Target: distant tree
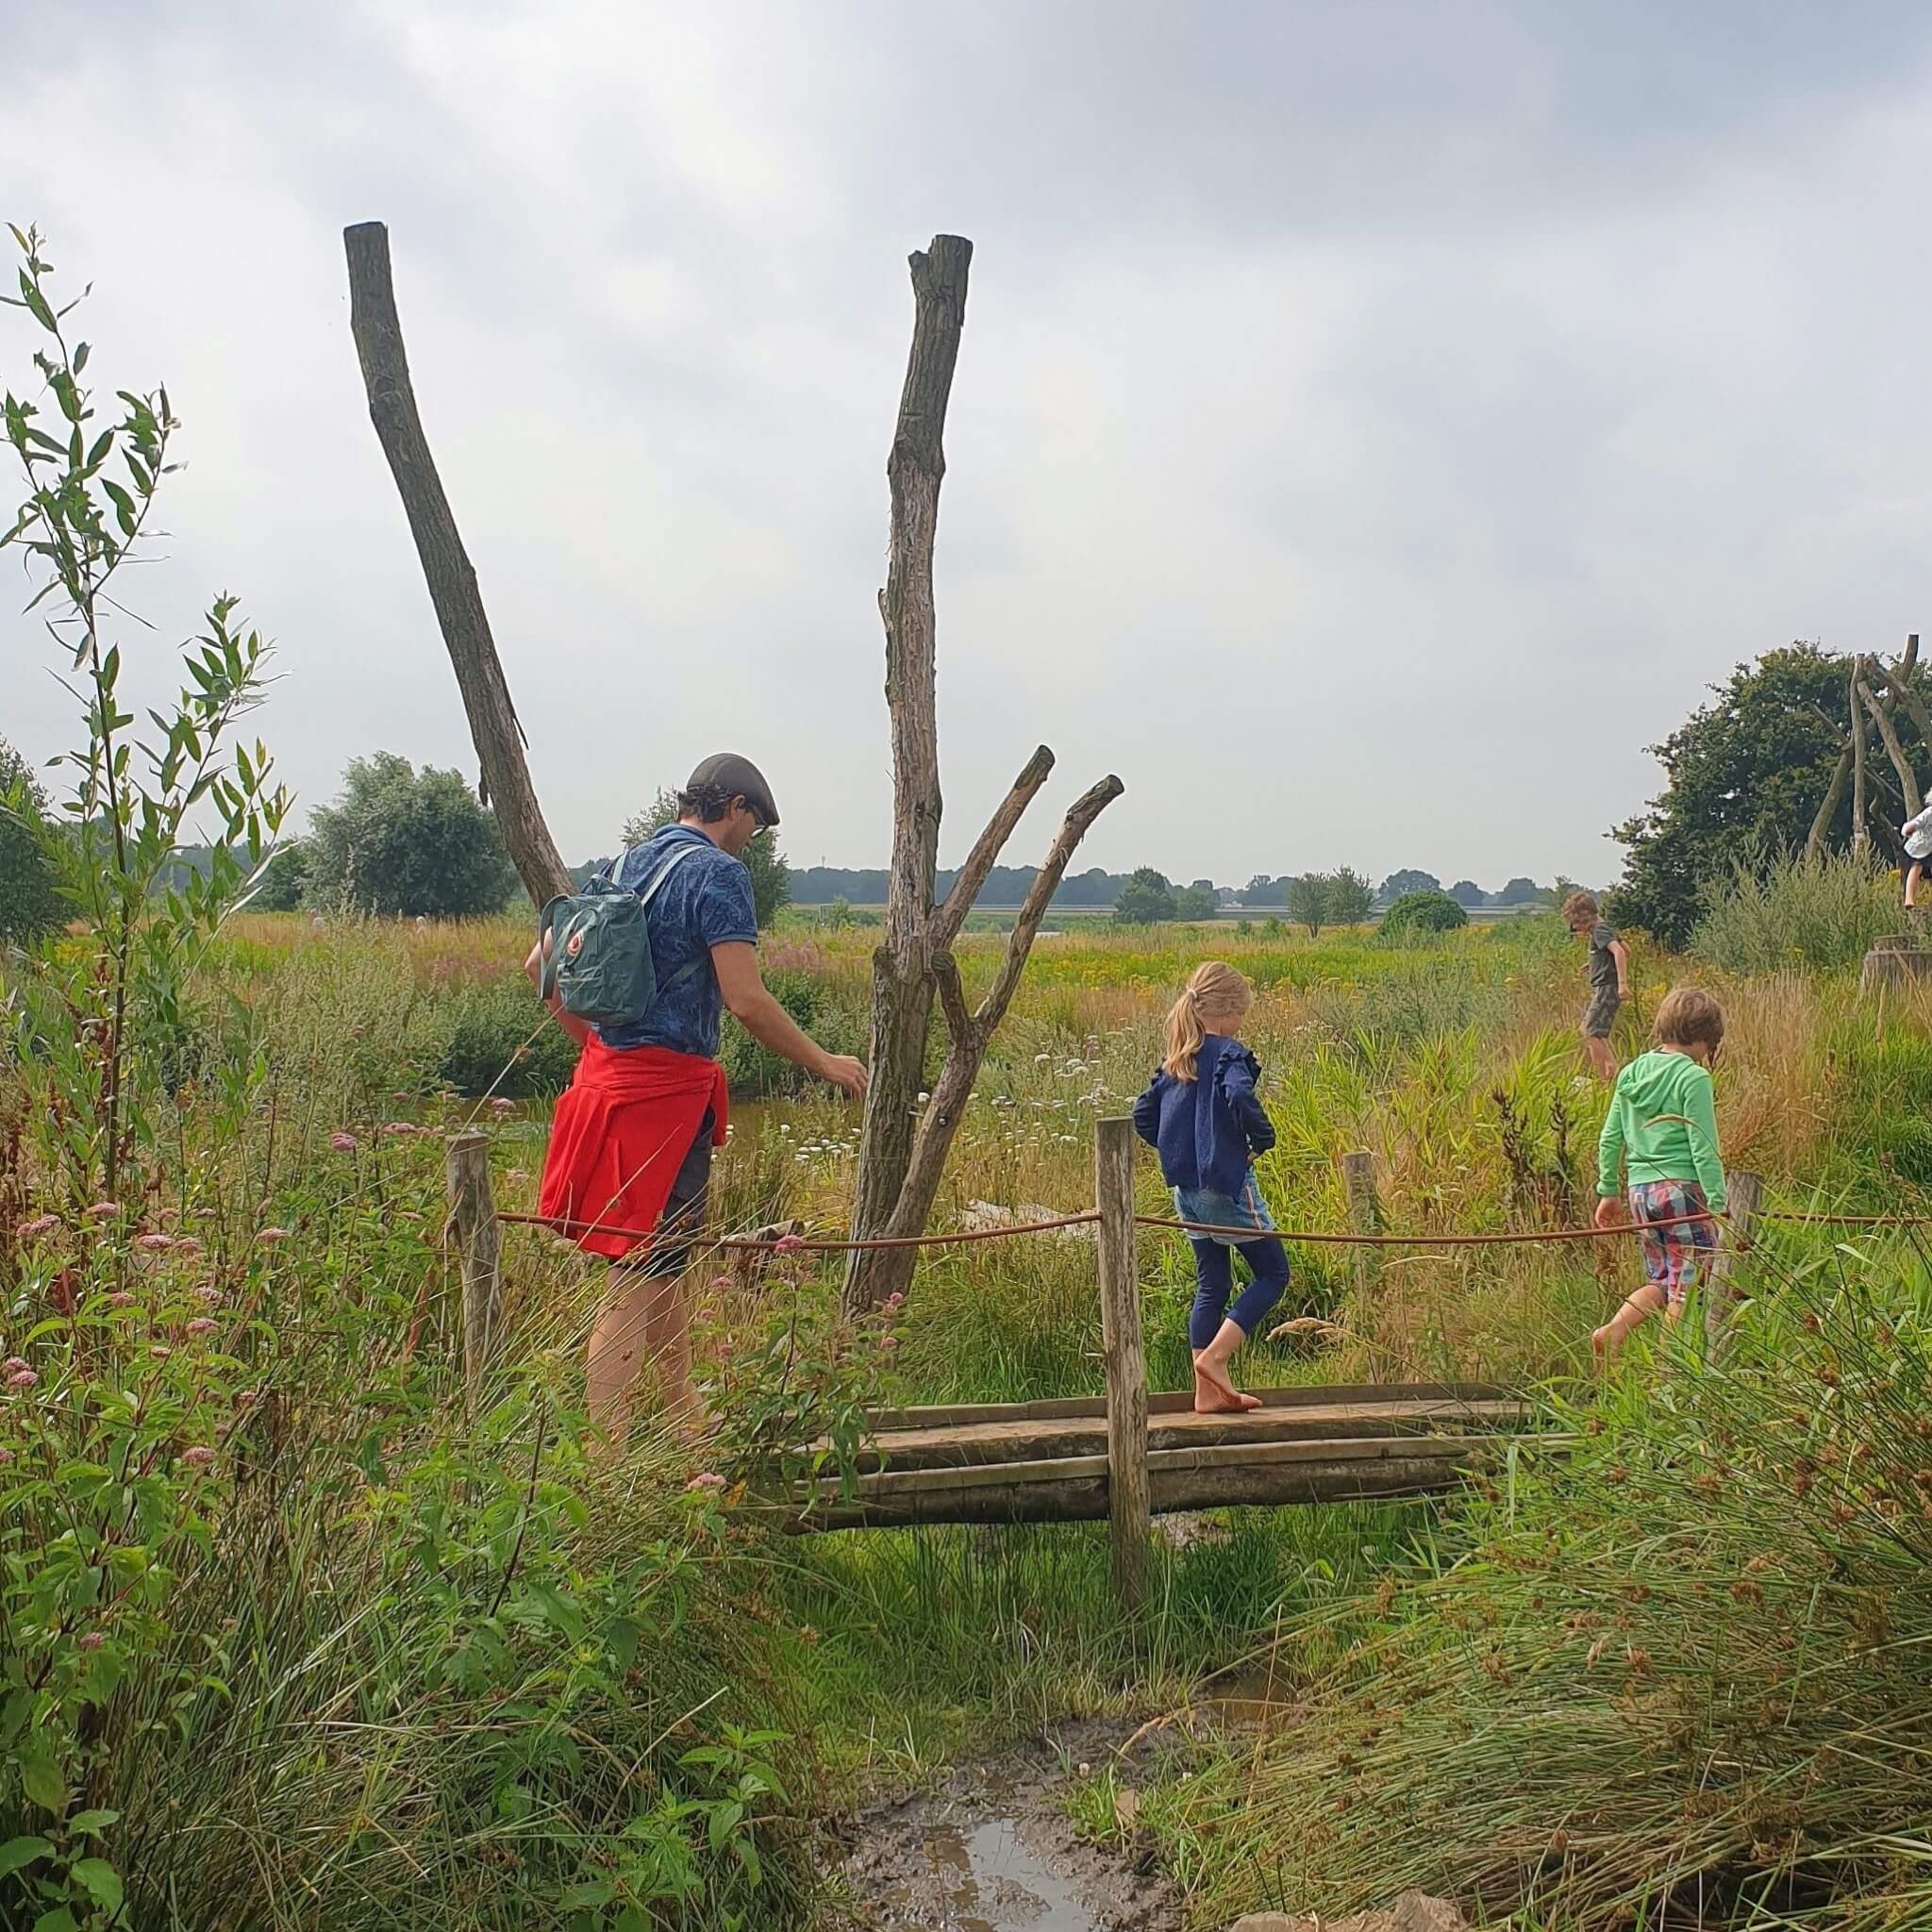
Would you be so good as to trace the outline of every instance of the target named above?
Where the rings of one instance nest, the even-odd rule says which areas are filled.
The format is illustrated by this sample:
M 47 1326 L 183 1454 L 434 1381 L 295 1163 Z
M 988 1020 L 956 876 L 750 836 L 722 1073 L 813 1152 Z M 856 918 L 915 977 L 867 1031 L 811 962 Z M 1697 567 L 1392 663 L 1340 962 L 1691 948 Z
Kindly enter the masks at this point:
M 1467 909 L 1484 906 L 1487 902 L 1487 895 L 1482 888 L 1471 880 L 1465 879 L 1457 882 L 1448 889 L 1450 895 Z
M 1291 879 L 1286 888 L 1286 908 L 1291 918 L 1306 925 L 1311 938 L 1318 937 L 1321 929 L 1329 917 L 1329 878 L 1324 874 L 1309 873 Z
M 300 841 L 289 841 L 277 850 L 263 872 L 248 903 L 248 910 L 266 912 L 287 912 L 296 910 L 302 904 L 308 864 L 308 852 Z
M 1518 876 L 1511 879 L 1497 892 L 1488 895 L 1487 903 L 1493 907 L 1533 906 L 1540 901 L 1540 890 L 1534 881 L 1526 877 Z
M 1284 903 L 1286 880 L 1264 874 L 1256 874 L 1237 895 L 1240 904 L 1251 907 L 1280 906 Z
M 1418 870 L 1407 869 L 1394 872 L 1383 881 L 1376 896 L 1384 905 L 1391 905 L 1407 894 L 1422 891 L 1441 891 L 1441 880 L 1434 874 Z
M 1115 902 L 1113 918 L 1115 924 L 1139 925 L 1174 921 L 1177 911 L 1174 891 L 1165 875 L 1149 866 L 1136 870 L 1122 888 Z
M 751 874 L 758 926 L 763 930 L 782 908 L 791 902 L 791 878 L 789 865 L 777 848 L 775 833 L 768 830 L 755 838 L 741 858 Z M 621 835 L 625 848 L 641 843 L 678 817 L 675 792 L 660 789 L 650 806 L 627 821 Z
M 1424 890 L 1405 893 L 1389 908 L 1380 927 L 1381 935 L 1393 941 L 1419 933 L 1449 931 L 1469 924 L 1466 909 L 1450 895 L 1438 890 Z
M 481 805 L 458 773 L 425 767 L 420 774 L 398 755 L 383 752 L 348 763 L 341 795 L 311 815 L 305 902 L 326 908 L 341 907 L 387 916 L 470 917 L 501 910 L 517 884 L 493 814 Z
M 1359 924 L 1369 917 L 1374 906 L 1374 893 L 1368 877 L 1345 865 L 1327 876 L 1327 923 L 1336 926 Z
M 46 844 L 53 829 L 47 824 L 45 798 L 30 769 L 8 742 L 0 739 L 0 940 L 23 945 L 59 928 L 68 920 L 67 905 L 58 886 L 56 866 Z
M 1667 787 L 1645 809 L 1616 828 L 1611 836 L 1626 847 L 1625 874 L 1615 892 L 1613 918 L 1641 927 L 1674 946 L 1686 942 L 1710 891 L 1730 879 L 1740 866 L 1757 868 L 1768 855 L 1802 849 L 1832 780 L 1848 726 L 1849 658 L 1808 643 L 1796 643 L 1741 666 L 1670 737 L 1649 749 L 1664 764 Z M 1868 769 L 1874 800 L 1870 818 L 1881 847 L 1902 819 L 1883 747 L 1874 739 Z M 1843 851 L 1851 840 L 1852 798 L 1846 786 L 1824 832 L 1824 848 Z M 1908 750 L 1917 742 L 1909 721 L 1901 713 L 1896 725 Z
M 1216 916 L 1218 902 L 1211 883 L 1196 882 L 1177 891 L 1174 895 L 1175 919 L 1183 922 L 1201 923 L 1213 920 Z

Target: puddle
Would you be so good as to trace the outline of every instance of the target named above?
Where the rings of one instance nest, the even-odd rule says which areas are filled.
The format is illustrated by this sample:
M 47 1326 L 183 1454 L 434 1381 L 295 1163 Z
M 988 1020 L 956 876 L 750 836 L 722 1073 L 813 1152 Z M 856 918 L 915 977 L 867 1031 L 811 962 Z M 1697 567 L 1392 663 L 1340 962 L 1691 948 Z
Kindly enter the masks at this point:
M 855 1844 L 843 1871 L 859 1909 L 859 1923 L 881 1932 L 1176 1932 L 1181 1921 L 1173 1889 L 1134 1847 L 1087 1843 L 1075 1834 L 1060 1801 L 1071 1764 L 1109 1762 L 1130 1728 L 1085 1722 L 953 1774 L 940 1790 L 874 1807 L 855 1821 Z
M 914 1895 L 920 1888 L 908 1884 L 894 1889 L 898 1895 L 883 1902 L 900 1907 L 895 1923 L 905 1932 L 1105 1932 L 1098 1920 L 1077 1895 L 1071 1882 L 1057 1874 L 1022 1841 L 1013 1818 L 993 1818 L 964 1832 L 947 1825 L 926 1834 L 921 1846 L 946 1895 L 937 1913 L 930 1898 L 922 1906 Z

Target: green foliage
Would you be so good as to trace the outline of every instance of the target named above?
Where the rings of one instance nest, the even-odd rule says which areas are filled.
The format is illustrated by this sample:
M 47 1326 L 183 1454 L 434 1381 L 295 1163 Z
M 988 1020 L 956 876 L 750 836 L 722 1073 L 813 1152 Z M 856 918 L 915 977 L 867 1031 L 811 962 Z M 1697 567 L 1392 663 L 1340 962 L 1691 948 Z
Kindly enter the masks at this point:
M 1674 733 L 1652 750 L 1665 767 L 1665 791 L 1613 835 L 1628 848 L 1625 873 L 1608 910 L 1618 923 L 1649 930 L 1674 947 L 1687 943 L 1713 891 L 1726 889 L 1739 867 L 1763 865 L 1776 853 L 1800 850 L 1826 793 L 1848 725 L 1848 658 L 1812 644 L 1796 643 L 1738 669 Z M 1852 794 L 1848 784 L 1825 833 L 1828 850 L 1849 849 Z M 1886 798 L 1893 780 L 1882 751 L 1875 748 L 1867 772 L 1879 799 Z M 1895 800 L 1874 812 L 1880 829 L 1904 819 Z M 1902 713 L 1895 722 L 1908 750 L 1917 743 L 1910 720 Z
M 250 909 L 260 912 L 287 912 L 296 910 L 303 903 L 308 862 L 308 848 L 299 841 L 287 841 L 281 845 L 261 872 L 248 901 Z
M 1121 925 L 1141 925 L 1174 921 L 1177 915 L 1175 897 L 1167 877 L 1153 867 L 1136 869 L 1118 894 L 1112 915 L 1115 924 Z
M 465 1095 L 521 1099 L 554 1095 L 569 1085 L 578 1056 L 578 1048 L 536 999 L 527 978 L 520 973 L 463 983 L 448 996 L 446 1042 L 436 1071 L 440 1082 Z
M 1217 912 L 1217 898 L 1212 886 L 1196 883 L 1174 891 L 1174 916 L 1177 921 L 1199 924 L 1214 920 Z
M 1400 943 L 1419 935 L 1437 934 L 1460 928 L 1469 924 L 1467 910 L 1448 894 L 1432 889 L 1408 892 L 1395 900 L 1383 918 L 1379 930 L 1380 937 L 1391 943 Z
M 763 932 L 791 901 L 791 869 L 778 848 L 775 832 L 767 830 L 754 839 L 741 860 L 751 874 L 758 928 Z M 626 848 L 645 841 L 653 833 L 676 821 L 678 815 L 675 792 L 660 789 L 650 806 L 631 818 L 623 828 L 622 837 Z
M 1436 875 L 1417 869 L 1402 869 L 1391 874 L 1383 881 L 1377 896 L 1390 905 L 1409 893 L 1441 891 L 1441 881 Z
M 1318 937 L 1322 927 L 1329 919 L 1329 879 L 1323 874 L 1309 873 L 1291 879 L 1287 887 L 1286 908 L 1290 918 L 1305 925 L 1311 938 Z
M 1728 876 L 1707 889 L 1707 908 L 1692 935 L 1693 949 L 1723 969 L 1741 975 L 1796 968 L 1823 972 L 1854 970 L 1878 937 L 1902 928 L 1896 884 L 1868 860 L 1849 855 L 1824 855 L 1815 859 L 1786 854 L 1740 859 Z
M 473 917 L 501 910 L 517 884 L 494 817 L 478 800 L 458 773 L 425 768 L 419 774 L 405 758 L 385 752 L 349 762 L 341 795 L 311 816 L 305 889 L 307 903 L 326 910 L 352 910 L 386 916 Z
M 1359 924 L 1368 919 L 1374 905 L 1374 889 L 1365 875 L 1344 865 L 1325 876 L 1325 901 L 1327 923 L 1340 926 Z
M 46 821 L 46 799 L 33 774 L 9 744 L 0 739 L 0 941 L 26 945 L 57 929 L 67 921 L 68 909 L 60 890 L 58 866 L 48 846 L 53 832 Z

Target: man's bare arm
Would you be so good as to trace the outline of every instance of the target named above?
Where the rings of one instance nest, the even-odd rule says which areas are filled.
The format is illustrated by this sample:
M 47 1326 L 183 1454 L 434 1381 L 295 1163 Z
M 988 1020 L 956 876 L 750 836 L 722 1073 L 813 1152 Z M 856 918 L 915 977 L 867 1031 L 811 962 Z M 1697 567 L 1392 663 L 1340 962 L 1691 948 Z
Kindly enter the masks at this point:
M 758 1043 L 857 1098 L 864 1093 L 868 1076 L 863 1062 L 852 1057 L 830 1055 L 802 1031 L 762 982 L 755 946 L 745 941 L 725 941 L 711 946 L 711 956 L 725 1006 Z

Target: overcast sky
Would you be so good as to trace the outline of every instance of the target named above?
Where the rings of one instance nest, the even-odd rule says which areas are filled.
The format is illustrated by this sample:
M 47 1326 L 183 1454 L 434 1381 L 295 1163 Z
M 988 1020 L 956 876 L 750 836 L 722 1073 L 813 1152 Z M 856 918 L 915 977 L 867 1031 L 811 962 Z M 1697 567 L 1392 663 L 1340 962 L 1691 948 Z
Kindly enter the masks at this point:
M 906 254 L 943 229 L 976 244 L 938 540 L 941 736 L 951 860 L 1039 741 L 1060 765 L 1008 856 L 1036 861 L 1066 799 L 1109 769 L 1127 784 L 1076 861 L 1229 880 L 1339 863 L 1478 878 L 1615 875 L 1607 830 L 1657 787 L 1645 753 L 1733 663 L 1798 636 L 1881 649 L 1931 624 L 1921 559 L 1931 531 L 1923 187 L 1932 168 L 1932 12 L 1914 5 L 1268 2 L 1264 4 L 717 4 L 92 0 L 81 10 L 0 0 L 9 73 L 0 132 L 0 215 L 42 225 L 62 274 L 96 285 L 84 320 L 104 388 L 166 383 L 184 425 L 164 561 L 131 585 L 159 634 L 127 640 L 148 690 L 168 682 L 167 645 L 224 587 L 278 643 L 282 680 L 260 728 L 305 803 L 329 798 L 348 757 L 382 748 L 475 774 L 475 756 L 397 498 L 367 419 L 347 324 L 341 225 L 386 220 L 418 395 L 528 733 L 537 787 L 567 857 L 608 851 L 625 815 L 713 748 L 747 751 L 772 776 L 794 862 L 882 863 L 891 779 L 876 606 L 888 521 L 884 461 L 910 325 Z M 0 730 L 39 759 L 74 734 L 42 637 L 8 614 Z M 0 373 L 30 383 L 28 325 L 2 310 Z

